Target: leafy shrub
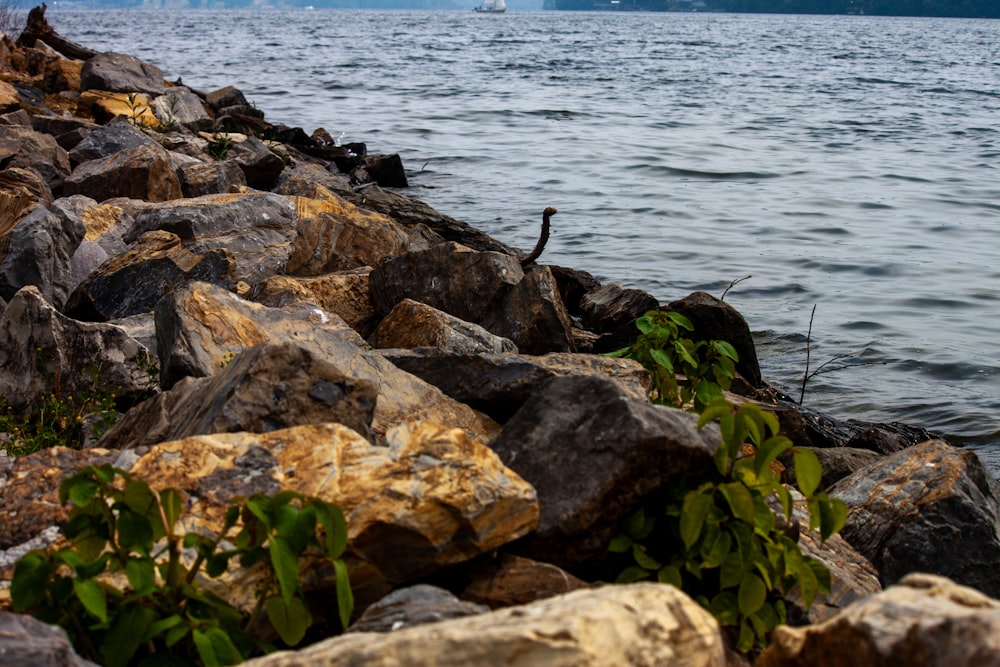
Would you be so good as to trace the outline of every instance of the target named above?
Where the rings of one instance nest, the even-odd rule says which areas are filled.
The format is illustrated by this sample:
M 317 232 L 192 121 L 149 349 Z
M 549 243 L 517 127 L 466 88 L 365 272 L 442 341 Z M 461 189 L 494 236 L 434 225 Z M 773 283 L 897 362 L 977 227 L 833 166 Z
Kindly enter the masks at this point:
M 264 613 L 285 645 L 297 645 L 312 622 L 299 580 L 299 560 L 304 556 L 322 555 L 332 563 L 336 574 L 337 602 L 341 623 L 346 627 L 354 606 L 346 568 L 341 558 L 346 546 L 346 523 L 337 505 L 284 490 L 273 497 L 256 495 L 228 506 L 222 531 L 215 536 L 177 532 L 184 502 L 180 492 L 171 488 L 155 493 L 146 483 L 108 465 L 87 468 L 60 483 L 59 502 L 72 505 L 64 532 L 72 544 L 68 547 L 27 553 L 16 565 L 10 592 L 15 610 L 64 627 L 80 655 L 108 666 L 233 665 L 252 655 L 275 648 L 255 631 Z M 257 605 L 249 618 L 199 584 L 203 575 L 215 579 L 227 571 L 233 558 L 243 567 L 262 566 L 267 574 L 257 592 Z M 236 536 L 230 534 L 241 523 Z

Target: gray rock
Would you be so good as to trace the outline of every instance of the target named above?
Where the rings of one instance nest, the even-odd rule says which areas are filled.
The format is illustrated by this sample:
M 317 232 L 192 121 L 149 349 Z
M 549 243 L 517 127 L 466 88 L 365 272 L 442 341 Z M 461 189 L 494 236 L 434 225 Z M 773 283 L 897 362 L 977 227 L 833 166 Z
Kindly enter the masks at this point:
M 37 131 L 53 136 L 61 147 L 68 151 L 72 151 L 81 141 L 91 133 L 101 127 L 97 123 L 81 118 L 50 115 L 36 115 L 31 118 L 31 125 Z M 71 153 L 70 160 L 73 165 L 73 158 Z
M 647 292 L 636 289 L 628 289 L 614 283 L 608 283 L 594 290 L 589 291 L 580 299 L 579 309 L 583 325 L 593 331 L 602 333 L 615 331 L 624 326 L 628 326 L 648 311 L 660 307 L 657 299 Z
M 572 327 L 569 315 L 563 304 L 555 281 L 547 266 L 533 265 L 525 270 L 523 279 L 511 289 L 507 290 L 502 297 L 478 323 L 495 334 L 511 339 L 522 352 L 529 354 L 543 354 L 551 352 L 569 352 L 574 350 Z
M 108 157 L 120 151 L 141 146 L 154 146 L 158 145 L 155 141 L 124 119 L 119 119 L 98 127 L 91 132 L 69 152 L 69 158 L 74 167 L 86 161 Z
M 77 655 L 62 628 L 44 623 L 30 616 L 0 611 L 0 664 L 21 667 L 97 667 L 97 665 Z
M 6 168 L 16 167 L 33 170 L 39 174 L 53 193 L 59 192 L 66 178 L 70 173 L 70 162 L 68 154 L 51 135 L 36 132 L 31 126 L 15 125 L 0 126 L 0 163 Z
M 81 91 L 93 89 L 115 92 L 132 93 L 146 93 L 152 95 L 162 95 L 165 89 L 162 71 L 156 66 L 129 55 L 110 52 L 99 53 L 85 61 L 81 72 L 80 83 Z
M 351 624 L 347 632 L 366 632 L 381 633 L 398 631 L 402 629 L 449 619 L 467 617 L 489 612 L 489 607 L 460 600 L 450 592 L 441 588 L 425 584 L 420 584 L 396 590 L 367 608 L 358 620 Z
M 154 142 L 150 145 L 140 145 L 122 150 L 107 157 L 90 160 L 79 165 L 65 181 L 63 190 L 66 195 L 85 194 L 99 201 L 119 197 L 135 198 L 151 202 L 161 202 L 180 198 L 183 192 L 169 153 Z
M 227 86 L 211 92 L 206 95 L 206 102 L 216 111 L 229 106 L 239 106 L 249 104 L 242 91 L 232 86 Z
M 151 102 L 151 109 L 164 127 L 196 125 L 203 121 L 209 121 L 211 118 L 201 98 L 186 87 L 179 86 L 166 89 L 164 93 Z
M 251 136 L 242 141 L 233 142 L 225 158 L 234 162 L 243 170 L 247 185 L 252 188 L 260 190 L 269 190 L 275 186 L 281 173 L 285 167 L 285 162 L 260 140 L 255 137 Z
M 72 256 L 84 237 L 85 229 L 83 224 L 42 208 L 36 208 L 16 222 L 10 230 L 0 236 L 0 297 L 11 300 L 16 293 L 26 286 L 35 286 L 43 298 L 57 308 L 62 308 L 72 288 Z
M 247 184 L 243 170 L 233 161 L 225 161 L 194 163 L 181 166 L 178 171 L 184 196 L 188 198 L 193 198 L 213 194 L 226 193 L 238 188 Z

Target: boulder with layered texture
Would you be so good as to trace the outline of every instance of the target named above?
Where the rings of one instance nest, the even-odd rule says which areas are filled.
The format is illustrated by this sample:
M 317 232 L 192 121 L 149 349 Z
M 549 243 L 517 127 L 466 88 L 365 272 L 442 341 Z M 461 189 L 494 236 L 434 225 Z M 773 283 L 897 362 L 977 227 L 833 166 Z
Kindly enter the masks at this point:
M 363 336 L 367 336 L 372 331 L 375 317 L 369 294 L 369 275 L 372 267 L 364 267 L 357 269 L 309 278 L 302 278 L 287 276 L 274 276 L 255 286 L 251 299 L 269 307 L 283 308 L 299 301 L 310 301 L 325 311 L 340 316 L 346 323 Z
M 152 202 L 161 202 L 180 198 L 182 194 L 180 183 L 168 152 L 155 143 L 125 149 L 104 158 L 94 159 L 80 164 L 66 180 L 62 187 L 65 195 L 84 194 L 100 201 L 117 197 L 141 199 Z
M 108 157 L 120 151 L 141 146 L 151 146 L 158 145 L 154 140 L 135 127 L 124 118 L 98 127 L 92 131 L 69 152 L 69 157 L 74 167 L 86 161 Z
M 50 190 L 57 193 L 62 188 L 65 180 L 71 174 L 71 166 L 68 153 L 61 147 L 51 135 L 37 132 L 30 126 L 16 125 L 0 125 L 0 163 L 6 168 L 15 167 L 34 170 L 41 176 Z
M 433 348 L 442 352 L 453 354 L 499 353 L 517 353 L 517 348 L 512 341 L 492 334 L 482 327 L 465 321 L 422 303 L 406 298 L 394 307 L 391 313 L 382 320 L 368 340 L 375 348 Z
M 159 68 L 129 55 L 107 52 L 94 55 L 85 62 L 81 72 L 81 90 L 95 89 L 107 91 L 128 93 L 135 92 L 157 95 L 163 94 L 165 90 L 163 74 Z
M 6 228 L 4 221 L 0 220 L 0 297 L 10 300 L 16 292 L 27 286 L 34 286 L 44 298 L 58 308 L 62 308 L 73 286 L 72 257 L 84 237 L 85 229 L 83 223 L 38 206 Z

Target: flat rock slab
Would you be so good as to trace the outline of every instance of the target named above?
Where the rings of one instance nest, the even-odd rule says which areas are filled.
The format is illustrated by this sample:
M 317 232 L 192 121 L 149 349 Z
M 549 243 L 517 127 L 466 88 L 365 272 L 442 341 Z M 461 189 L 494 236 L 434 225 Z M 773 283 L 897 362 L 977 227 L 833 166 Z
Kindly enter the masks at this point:
M 96 54 L 85 62 L 81 72 L 81 90 L 94 89 L 126 93 L 135 92 L 162 95 L 165 90 L 163 74 L 159 68 L 129 55 L 109 52 Z

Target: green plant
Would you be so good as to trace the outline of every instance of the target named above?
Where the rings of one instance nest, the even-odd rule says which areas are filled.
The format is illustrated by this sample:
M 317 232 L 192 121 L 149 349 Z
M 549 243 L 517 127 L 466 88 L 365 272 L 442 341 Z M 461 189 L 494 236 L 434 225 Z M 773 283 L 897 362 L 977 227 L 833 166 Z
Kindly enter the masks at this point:
M 232 146 L 232 140 L 228 133 L 215 133 L 212 140 L 209 143 L 209 154 L 216 160 L 224 160 Z
M 146 100 L 137 93 L 130 93 L 126 95 L 126 104 L 128 105 L 130 112 L 129 122 L 135 127 L 141 129 L 145 129 L 146 125 L 143 119 L 143 115 L 150 110 L 146 105 Z
M 59 502 L 72 505 L 64 531 L 70 547 L 30 552 L 17 562 L 11 586 L 14 611 L 29 612 L 43 621 L 63 626 L 80 655 L 110 667 L 180 665 L 231 665 L 272 647 L 256 630 L 264 614 L 285 644 L 297 645 L 312 622 L 299 580 L 300 559 L 306 556 L 325 557 L 335 570 L 339 620 L 346 627 L 354 606 L 346 568 L 341 558 L 346 546 L 347 532 L 344 517 L 337 505 L 286 490 L 272 497 L 256 495 L 235 502 L 226 509 L 223 529 L 216 535 L 178 531 L 185 499 L 178 490 L 167 488 L 158 493 L 126 472 L 108 465 L 86 468 L 60 483 Z M 217 578 L 227 571 L 233 558 L 244 568 L 257 565 L 266 571 L 253 612 L 246 616 L 203 586 L 204 577 Z
M 164 118 L 158 118 L 158 122 L 156 128 L 158 132 L 164 133 L 173 131 L 177 126 L 176 114 L 179 101 L 177 94 L 172 93 L 166 96 L 166 101 L 167 107 L 163 114 Z
M 632 345 L 609 354 L 609 356 L 631 358 L 639 362 L 650 372 L 652 384 L 651 398 L 655 403 L 681 407 L 692 405 L 696 412 L 723 396 L 722 392 L 730 387 L 735 374 L 735 365 L 739 355 L 730 343 L 718 340 L 696 342 L 681 336 L 681 330 L 693 331 L 693 326 L 688 318 L 678 312 L 651 310 L 635 321 L 640 334 Z

